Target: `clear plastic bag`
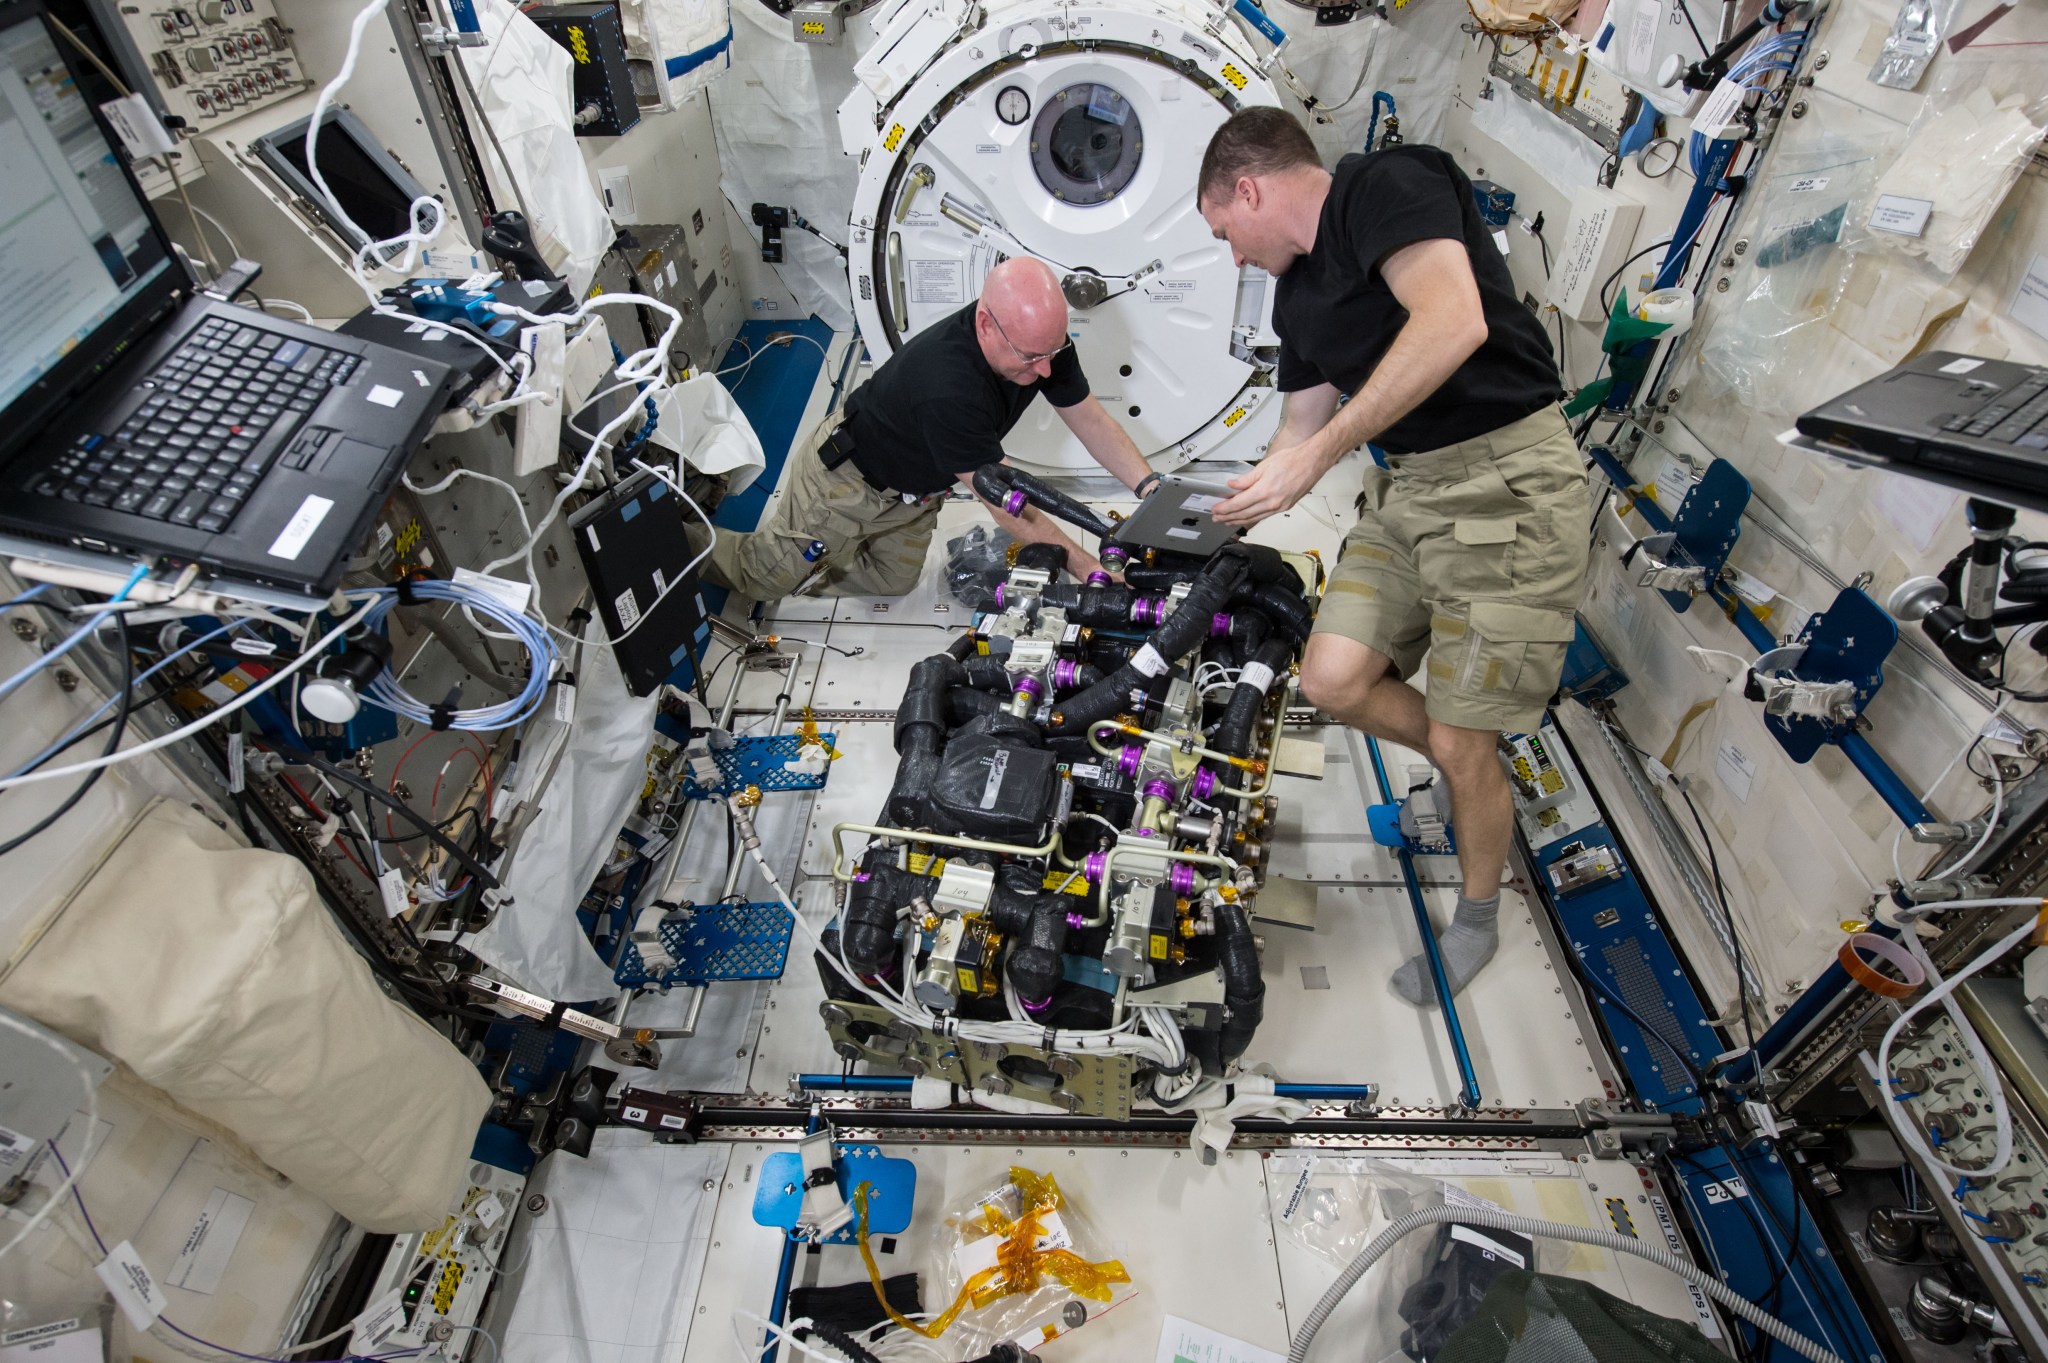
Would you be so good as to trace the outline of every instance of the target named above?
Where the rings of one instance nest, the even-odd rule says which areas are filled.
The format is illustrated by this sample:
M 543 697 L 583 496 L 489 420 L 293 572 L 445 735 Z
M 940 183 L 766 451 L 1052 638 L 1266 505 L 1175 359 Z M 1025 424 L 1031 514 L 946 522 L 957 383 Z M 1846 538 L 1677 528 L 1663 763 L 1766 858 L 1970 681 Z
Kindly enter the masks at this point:
M 1016 548 L 1014 538 L 1005 530 L 976 526 L 947 543 L 947 583 L 953 597 L 968 609 L 983 611 L 994 609 L 995 588 L 1007 577 Z
M 1370 1363 L 1429 1363 L 1454 1331 L 1472 1318 L 1492 1281 L 1507 1269 L 1538 1270 L 1535 1242 L 1508 1232 L 1450 1222 L 1418 1228 L 1396 1243 L 1347 1296 L 1340 1328 L 1350 1345 L 1348 1356 Z M 1275 1157 L 1269 1176 L 1275 1215 L 1286 1235 L 1333 1265 L 1348 1266 L 1375 1237 L 1411 1212 L 1437 1207 L 1499 1208 L 1442 1181 L 1412 1173 L 1376 1158 L 1301 1155 Z
M 67 1349 L 80 1351 L 63 1353 L 62 1357 L 106 1357 L 111 1344 L 113 1303 L 106 1295 L 96 1299 L 68 1297 L 39 1301 L 0 1295 L 0 1336 L 16 1347 L 40 1343 L 50 1348 L 49 1342 L 62 1338 Z
M 955 1358 L 979 1356 L 1001 1342 L 1015 1342 L 1029 1351 L 1077 1328 L 1136 1292 L 1123 1265 L 1102 1252 L 1102 1242 L 1079 1209 L 1064 1195 L 1052 1175 L 1013 1165 L 1002 1183 L 986 1188 L 971 1201 L 955 1204 L 945 1219 L 951 1233 L 939 1238 L 923 1278 L 929 1319 L 921 1324 L 896 1317 L 897 1323 L 929 1338 L 942 1339 Z M 863 1216 L 859 1235 L 871 1278 L 880 1274 L 866 1246 Z M 856 1211 L 864 1199 L 856 1190 Z
M 1877 182 L 1872 200 L 1850 215 L 1844 240 L 1852 250 L 1882 251 L 1924 258 L 1944 278 L 1959 271 L 1989 222 L 2029 162 L 2048 125 L 2048 62 L 1970 51 L 1944 62 L 1921 110 L 1909 128 L 1901 151 Z
M 1883 137 L 1863 132 L 1841 133 L 1823 126 L 1809 143 L 1779 147 L 1765 174 L 1752 183 L 1753 208 L 1748 220 L 1748 246 L 1735 270 L 1731 292 L 1716 300 L 1711 327 L 1701 342 L 1701 361 L 1740 397 L 1745 407 L 1781 416 L 1794 415 L 1811 405 L 1811 394 L 1800 381 L 1812 348 L 1801 339 L 1826 328 L 1847 277 L 1850 259 L 1838 244 L 1854 214 L 1869 203 L 1886 143 Z
M 1879 55 L 1868 76 L 1870 81 L 1884 87 L 1910 91 L 1918 85 L 1960 7 L 1960 0 L 1903 0 Z

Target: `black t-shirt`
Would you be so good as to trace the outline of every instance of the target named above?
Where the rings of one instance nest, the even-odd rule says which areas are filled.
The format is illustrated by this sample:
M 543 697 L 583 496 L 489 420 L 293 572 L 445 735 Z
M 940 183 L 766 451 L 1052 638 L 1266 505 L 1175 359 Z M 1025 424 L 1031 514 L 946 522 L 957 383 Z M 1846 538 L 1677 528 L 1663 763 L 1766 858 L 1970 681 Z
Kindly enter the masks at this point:
M 1536 317 L 1520 302 L 1503 256 L 1477 210 L 1469 180 L 1450 156 L 1435 147 L 1412 145 L 1344 157 L 1336 167 L 1312 251 L 1296 260 L 1279 279 L 1273 318 L 1282 341 L 1276 384 L 1284 393 L 1330 383 L 1349 396 L 1358 392 L 1409 316 L 1378 271 L 1379 262 L 1398 248 L 1434 238 L 1462 241 L 1476 280 L 1489 335 L 1479 349 L 1412 412 L 1374 438 L 1374 443 L 1393 454 L 1424 451 L 1471 439 L 1515 422 L 1558 400 L 1563 393 L 1549 340 Z
M 1052 361 L 1050 377 L 1022 387 L 1001 377 L 987 363 L 975 333 L 975 303 L 911 336 L 846 402 L 855 449 L 854 460 L 863 473 L 897 491 L 922 496 L 944 491 L 963 473 L 1003 458 L 1001 442 L 1041 391 L 1055 407 L 1071 407 L 1089 396 L 1089 386 L 1071 344 Z

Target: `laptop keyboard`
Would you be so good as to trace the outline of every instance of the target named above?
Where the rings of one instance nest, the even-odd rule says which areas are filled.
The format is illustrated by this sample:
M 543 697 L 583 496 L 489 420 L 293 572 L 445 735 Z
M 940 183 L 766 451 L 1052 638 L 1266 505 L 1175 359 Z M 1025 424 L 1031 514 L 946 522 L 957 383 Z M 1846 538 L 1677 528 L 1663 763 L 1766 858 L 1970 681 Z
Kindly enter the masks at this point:
M 82 435 L 32 487 L 33 492 L 215 533 L 227 529 L 284 446 L 284 438 L 312 412 L 330 388 L 343 382 L 360 362 L 358 357 L 221 318 L 209 319 L 149 376 L 150 396 L 115 433 Z
M 2037 374 L 1998 396 L 1992 403 L 1974 412 L 1955 417 L 1944 423 L 1943 430 L 2037 451 L 2048 451 L 2048 373 Z

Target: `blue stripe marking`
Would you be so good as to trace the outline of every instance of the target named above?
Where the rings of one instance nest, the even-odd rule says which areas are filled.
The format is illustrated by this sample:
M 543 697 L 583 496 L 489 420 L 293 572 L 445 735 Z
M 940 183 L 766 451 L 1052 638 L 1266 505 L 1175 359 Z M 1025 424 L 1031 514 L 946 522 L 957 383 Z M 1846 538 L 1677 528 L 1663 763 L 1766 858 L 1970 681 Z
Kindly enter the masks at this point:
M 733 42 L 733 30 L 730 24 L 723 37 L 696 51 L 669 58 L 665 66 L 666 75 L 671 80 L 679 78 L 726 53 Z

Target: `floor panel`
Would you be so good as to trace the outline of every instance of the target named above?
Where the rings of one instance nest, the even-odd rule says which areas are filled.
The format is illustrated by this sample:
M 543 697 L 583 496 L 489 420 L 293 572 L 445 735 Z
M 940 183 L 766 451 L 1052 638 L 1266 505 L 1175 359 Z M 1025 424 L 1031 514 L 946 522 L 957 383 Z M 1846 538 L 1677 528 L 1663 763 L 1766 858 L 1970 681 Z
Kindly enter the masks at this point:
M 882 1274 L 918 1272 L 926 1285 L 925 1307 L 936 1312 L 945 1304 L 933 1289 L 950 1233 L 942 1221 L 986 1189 L 1001 1184 L 1013 1163 L 1051 1174 L 1096 1236 L 1097 1250 L 1124 1263 L 1137 1294 L 1038 1351 L 1047 1360 L 1150 1360 L 1166 1313 L 1181 1316 L 1258 1346 L 1285 1353 L 1287 1326 L 1261 1160 L 1254 1153 L 1234 1152 L 1208 1168 L 1188 1151 L 1032 1148 L 997 1146 L 883 1146 L 884 1153 L 917 1164 L 916 1211 L 892 1254 L 876 1254 Z M 697 1301 L 697 1322 L 684 1357 L 688 1363 L 727 1363 L 739 1356 L 729 1323 L 735 1308 L 766 1315 L 779 1262 L 780 1234 L 753 1225 L 754 1176 L 774 1145 L 742 1144 L 734 1147 L 714 1224 L 710 1258 Z M 800 1256 L 797 1282 L 830 1286 L 866 1280 L 860 1257 L 852 1247 L 830 1247 Z M 946 1358 L 971 1357 L 982 1351 L 948 1333 Z

